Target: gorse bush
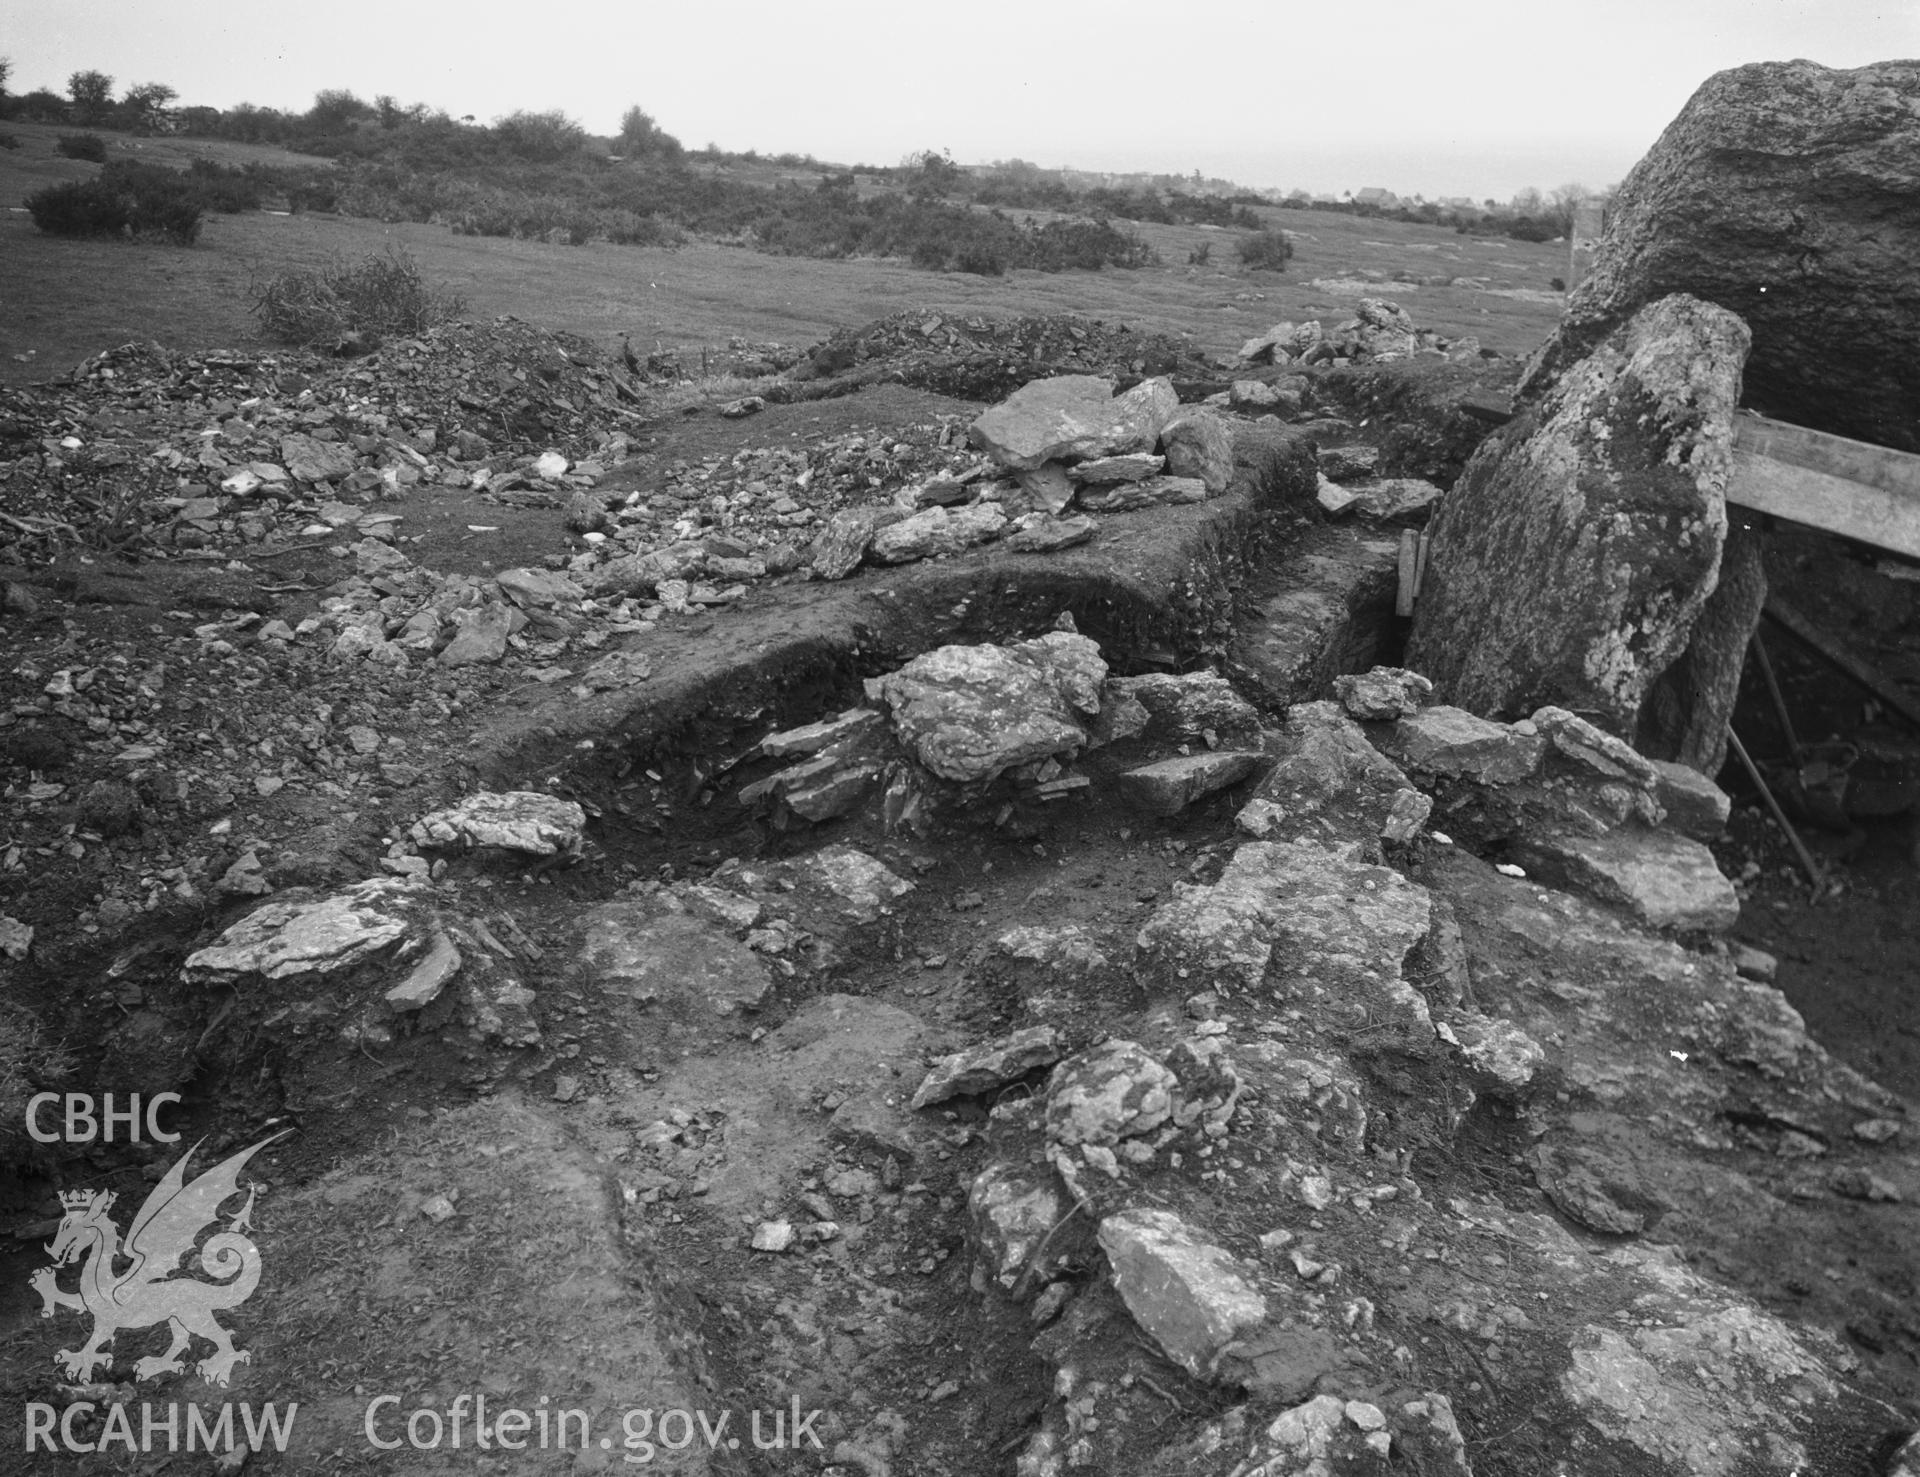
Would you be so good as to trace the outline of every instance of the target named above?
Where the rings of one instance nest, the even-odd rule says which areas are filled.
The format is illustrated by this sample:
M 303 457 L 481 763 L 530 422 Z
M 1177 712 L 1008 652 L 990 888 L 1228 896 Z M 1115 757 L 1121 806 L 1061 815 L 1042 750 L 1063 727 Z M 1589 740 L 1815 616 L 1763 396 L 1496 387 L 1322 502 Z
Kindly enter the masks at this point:
M 1263 229 L 1241 238 L 1237 247 L 1237 254 L 1241 263 L 1253 270 L 1282 271 L 1292 254 L 1292 247 L 1284 232 Z
M 88 162 L 105 163 L 108 157 L 106 141 L 97 134 L 86 133 L 74 135 L 61 135 L 56 142 L 57 151 L 63 156 Z
M 458 295 L 428 285 L 411 255 L 395 248 L 384 254 L 370 254 L 353 263 L 338 257 L 322 268 L 288 270 L 254 282 L 250 289 L 250 306 L 268 333 L 289 342 L 305 344 L 358 332 L 381 336 L 418 334 L 459 315 L 466 305 Z
M 116 161 L 91 180 L 66 182 L 48 187 L 27 198 L 26 205 L 37 228 L 48 234 L 73 238 L 111 236 L 163 239 L 179 245 L 192 245 L 200 233 L 206 207 L 199 189 L 189 177 L 177 171 L 130 161 Z
M 227 167 L 206 159 L 195 159 L 189 167 L 188 177 L 208 209 L 221 213 L 234 214 L 260 209 L 265 191 L 265 183 L 260 174 L 240 168 Z
M 130 204 L 126 198 L 95 180 L 65 182 L 47 187 L 27 197 L 26 206 L 37 228 L 47 234 L 78 238 L 124 234 L 129 224 Z

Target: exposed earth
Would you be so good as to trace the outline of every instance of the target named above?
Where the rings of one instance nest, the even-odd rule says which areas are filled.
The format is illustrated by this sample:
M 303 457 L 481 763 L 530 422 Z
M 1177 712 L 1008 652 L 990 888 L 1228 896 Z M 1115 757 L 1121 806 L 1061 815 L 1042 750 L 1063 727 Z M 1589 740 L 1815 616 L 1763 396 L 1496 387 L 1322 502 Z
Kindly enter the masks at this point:
M 1713 849 L 1741 904 L 1733 927 L 1668 929 L 1513 863 L 1522 848 L 1479 824 L 1513 755 L 1568 787 L 1537 731 L 1503 724 L 1421 749 L 1438 708 L 1332 680 L 1396 663 L 1407 623 L 1392 613 L 1399 539 L 1499 416 L 1518 364 L 1438 342 L 1374 363 L 1356 342 L 1305 366 L 1208 363 L 1085 319 L 1006 326 L 905 315 L 812 351 L 738 343 L 719 353 L 731 400 L 515 321 L 456 326 L 352 360 L 114 351 L 54 383 L 0 394 L 0 575 L 5 575 L 0 1027 L 13 1037 L 0 1130 L 0 1448 L 20 1473 L 709 1471 L 1036 1477 L 1052 1473 L 1862 1474 L 1888 1471 L 1920 1420 L 1920 1036 L 1914 867 L 1901 821 L 1837 831 L 1817 903 L 1745 784 Z M 1032 553 L 992 540 L 824 578 L 829 538 L 992 503 L 1055 532 L 968 440 L 990 397 L 1063 373 L 1214 403 L 1231 445 L 1205 492 L 1091 513 L 1087 541 Z M 245 1362 L 155 1371 L 165 1334 L 129 1326 L 94 1369 L 57 1362 L 85 1339 L 78 1309 L 44 1321 L 36 1277 L 76 1189 L 117 1191 L 120 1224 L 196 1140 L 195 1172 L 276 1134 L 245 1171 L 260 1287 L 220 1319 Z M 990 773 L 946 772 L 912 742 L 905 670 L 946 648 L 1012 682 L 978 744 L 1050 723 L 1061 737 Z M 179 1094 L 175 1144 L 35 1144 L 20 1129 L 33 1092 Z M 1820 614 L 1905 649 L 1920 630 L 1909 581 L 1833 578 L 1837 541 L 1780 537 L 1778 582 L 1871 610 Z M 1857 728 L 1856 697 L 1774 637 L 1804 739 Z M 142 1441 L 141 1404 L 236 1408 L 223 1455 Z M 475 1445 L 479 1402 L 526 1413 L 527 1450 Z M 285 1447 L 247 1427 L 265 1403 L 300 1406 Z M 1736 725 L 1774 756 L 1762 693 L 1747 691 Z M 458 806 L 505 795 L 488 833 Z M 865 709 L 825 734 L 767 739 Z

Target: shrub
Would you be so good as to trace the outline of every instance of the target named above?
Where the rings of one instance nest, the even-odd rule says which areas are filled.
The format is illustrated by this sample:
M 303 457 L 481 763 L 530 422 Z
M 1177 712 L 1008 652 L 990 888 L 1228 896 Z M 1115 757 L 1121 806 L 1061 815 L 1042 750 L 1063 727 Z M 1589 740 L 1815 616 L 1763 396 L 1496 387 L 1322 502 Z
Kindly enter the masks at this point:
M 0 149 L 14 150 L 21 146 L 18 137 L 10 132 L 0 131 Z
M 1188 265 L 1209 265 L 1212 242 L 1207 242 L 1190 249 L 1188 259 Z
M 56 146 L 59 153 L 64 156 L 88 162 L 105 163 L 108 156 L 106 142 L 97 133 L 59 135 Z
M 395 248 L 384 255 L 372 253 L 351 264 L 337 256 L 323 268 L 288 270 L 254 282 L 250 289 L 250 306 L 268 332 L 287 341 L 305 344 L 354 332 L 415 335 L 458 315 L 466 304 L 456 295 L 428 285 L 411 255 Z
M 263 194 L 263 181 L 259 175 L 244 169 L 227 167 L 206 159 L 196 159 L 191 164 L 188 176 L 207 208 L 222 213 L 235 214 L 260 208 Z
M 26 206 L 37 228 L 46 234 L 78 238 L 123 234 L 129 225 L 131 210 L 129 200 L 96 180 L 65 182 L 47 187 L 26 198 Z
M 1005 275 L 1008 263 L 1005 254 L 997 245 L 982 242 L 966 245 L 957 255 L 955 265 L 960 272 L 976 275 L 997 277 Z
M 1550 279 L 1549 284 L 1550 290 L 1562 292 L 1566 291 L 1567 285 L 1563 277 L 1555 276 Z
M 120 160 L 106 167 L 95 179 L 53 185 L 28 198 L 26 203 L 37 227 L 48 234 L 75 237 L 118 235 L 157 236 L 181 245 L 191 245 L 200 232 L 204 208 L 198 192 L 184 174 L 156 166 Z
M 1284 232 L 1261 230 L 1242 237 L 1238 243 L 1237 252 L 1240 262 L 1251 270 L 1282 271 L 1292 254 L 1292 247 Z

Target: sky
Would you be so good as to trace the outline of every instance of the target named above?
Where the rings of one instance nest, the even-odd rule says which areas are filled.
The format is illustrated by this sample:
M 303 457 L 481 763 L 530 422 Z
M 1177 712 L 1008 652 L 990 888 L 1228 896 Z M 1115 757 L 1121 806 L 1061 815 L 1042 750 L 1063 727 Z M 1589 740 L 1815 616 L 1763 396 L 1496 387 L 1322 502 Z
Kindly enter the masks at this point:
M 1920 0 L 1455 0 L 1245 0 L 1196 10 L 1130 0 L 955 0 L 936 6 L 893 0 L 746 0 L 602 3 L 554 0 L 515 7 L 385 0 L 269 5 L 247 0 L 7 0 L 0 7 L 0 54 L 13 60 L 12 91 L 64 87 L 72 71 L 97 68 L 126 85 L 156 80 L 176 88 L 183 103 L 305 108 L 323 87 L 390 95 L 486 121 L 513 111 L 560 109 L 596 133 L 611 134 L 636 103 L 687 146 L 811 154 L 826 162 L 892 164 L 922 149 L 944 149 L 962 165 L 1016 157 L 1049 166 L 1207 174 L 1251 186 L 1337 193 L 1374 185 L 1411 195 L 1509 199 L 1520 188 L 1617 183 L 1709 74 L 1747 62 L 1806 58 L 1837 68 L 1920 55 Z

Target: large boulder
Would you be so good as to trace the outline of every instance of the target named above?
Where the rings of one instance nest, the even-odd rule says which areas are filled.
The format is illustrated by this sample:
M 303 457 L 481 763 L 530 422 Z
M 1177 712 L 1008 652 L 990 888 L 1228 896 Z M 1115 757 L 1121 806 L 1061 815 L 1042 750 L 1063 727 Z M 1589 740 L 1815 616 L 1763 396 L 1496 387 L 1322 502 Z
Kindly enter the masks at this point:
M 1638 735 L 1643 705 L 1655 680 L 1684 653 L 1720 575 L 1732 427 L 1750 335 L 1733 313 L 1678 294 L 1643 308 L 1563 376 L 1550 392 L 1476 453 L 1434 520 L 1429 568 L 1416 610 L 1406 664 L 1428 675 L 1445 701 L 1483 715 L 1517 717 L 1549 703 L 1580 712 L 1625 738 Z M 1737 656 L 1717 670 L 1691 670 L 1690 691 L 1715 697 L 1739 681 Z
M 923 654 L 894 672 L 868 682 L 869 696 L 887 705 L 899 742 L 915 759 L 942 779 L 964 783 L 991 780 L 1011 767 L 1051 756 L 1076 754 L 1088 743 L 1088 723 L 1098 711 L 1106 667 L 1094 642 L 1075 634 L 1056 632 L 1005 647 L 948 645 Z
M 1152 451 L 1164 426 L 1178 408 L 1178 397 L 1166 379 L 1147 380 L 1116 397 L 1112 381 L 1090 375 L 1067 375 L 1031 382 L 980 416 L 969 430 L 972 442 L 1009 471 L 1032 471 L 1051 461 L 1076 461 Z
M 1746 404 L 1798 423 L 1911 451 L 1920 451 L 1920 360 L 1911 351 L 1920 334 L 1920 297 L 1912 267 L 1920 258 L 1920 60 L 1891 61 L 1837 71 L 1805 60 L 1745 65 L 1707 79 L 1612 198 L 1592 270 L 1572 295 L 1562 327 L 1530 366 L 1522 391 L 1529 394 L 1559 374 L 1646 303 L 1682 291 L 1739 313 L 1752 329 L 1753 347 L 1745 369 Z

